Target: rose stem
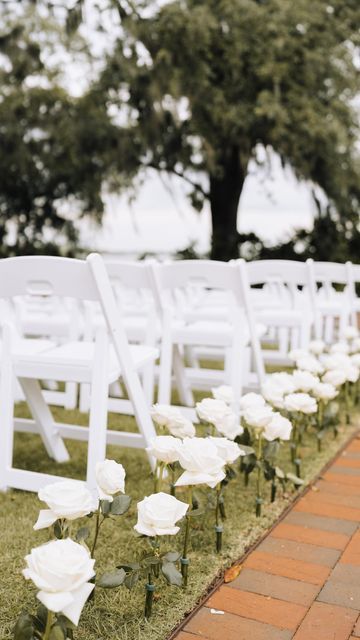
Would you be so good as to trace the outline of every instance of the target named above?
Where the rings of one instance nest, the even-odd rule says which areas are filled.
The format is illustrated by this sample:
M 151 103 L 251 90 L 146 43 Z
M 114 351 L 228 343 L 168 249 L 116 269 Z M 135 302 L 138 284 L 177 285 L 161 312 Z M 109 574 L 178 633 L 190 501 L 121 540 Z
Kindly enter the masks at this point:
M 93 544 L 91 550 L 91 556 L 94 560 L 94 555 L 97 543 L 99 533 L 101 526 L 104 522 L 105 518 L 100 522 L 100 509 L 99 507 L 96 513 L 96 519 L 95 534 Z
M 188 578 L 188 570 L 189 560 L 187 557 L 189 540 L 190 528 L 190 517 L 187 513 L 186 518 L 186 524 L 184 542 L 183 555 L 180 560 L 181 564 L 181 574 L 182 572 L 184 586 L 187 586 Z M 190 485 L 189 490 L 189 498 L 188 496 L 189 508 L 191 511 L 192 507 L 192 488 Z
M 219 524 L 220 499 L 221 493 L 221 485 L 219 482 L 216 487 L 216 498 L 215 521 L 216 543 L 216 552 L 219 553 L 222 548 L 222 538 L 223 526 Z
M 49 640 L 52 626 L 54 615 L 52 611 L 48 610 L 47 613 L 47 618 L 45 631 L 44 635 L 43 640 Z
M 349 387 L 349 383 L 347 380 L 345 383 L 345 400 L 346 420 L 346 424 L 350 424 L 351 421 L 350 416 L 350 406 Z
M 256 504 L 256 516 L 259 517 L 261 516 L 261 506 L 262 502 L 261 493 L 261 467 L 260 463 L 262 456 L 262 438 L 259 433 L 258 439 L 258 443 L 257 462 L 258 463 L 257 470 L 257 480 L 256 485 L 257 489 Z
M 145 586 L 146 590 L 145 610 L 144 615 L 145 619 L 149 619 L 150 618 L 152 613 L 153 595 L 155 590 L 155 586 L 152 580 L 151 572 L 149 572 L 148 577 L 148 582 Z

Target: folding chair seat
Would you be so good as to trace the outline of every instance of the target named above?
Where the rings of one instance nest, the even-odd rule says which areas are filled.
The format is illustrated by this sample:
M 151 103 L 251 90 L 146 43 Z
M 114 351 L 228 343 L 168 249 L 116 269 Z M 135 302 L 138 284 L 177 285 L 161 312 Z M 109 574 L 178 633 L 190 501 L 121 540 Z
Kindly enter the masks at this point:
M 360 283 L 360 265 L 348 261 L 346 264 L 347 275 L 348 279 L 348 285 L 349 299 L 351 314 L 351 321 L 353 326 L 358 327 L 359 324 L 358 319 L 358 315 L 360 312 L 360 298 L 357 293 L 357 287 Z
M 101 257 L 93 253 L 86 261 L 41 256 L 31 257 L 11 258 L 0 261 L 0 298 L 10 298 L 14 296 L 41 292 L 45 295 L 69 296 L 79 301 L 87 300 L 100 302 L 106 325 L 99 328 L 94 343 L 75 341 L 52 347 L 40 352 L 31 353 L 28 348 L 21 349 L 21 343 L 13 347 L 12 328 L 5 323 L 3 330 L 0 388 L 0 406 L 3 413 L 0 431 L 0 487 L 4 489 L 8 487 L 37 491 L 41 486 L 59 477 L 13 468 L 13 436 L 14 428 L 20 431 L 39 433 L 49 455 L 58 463 L 70 459 L 62 437 L 88 441 L 87 470 L 87 481 L 91 489 L 95 487 L 95 464 L 105 458 L 106 443 L 143 448 L 148 446 L 155 433 L 149 410 L 137 372 L 158 356 L 157 350 L 152 347 L 129 346 L 105 268 Z M 91 402 L 89 418 L 89 428 L 55 422 L 42 394 L 39 381 L 43 379 L 91 383 Z M 120 376 L 125 385 L 134 410 L 140 433 L 129 433 L 118 431 L 107 431 L 108 385 Z M 14 419 L 13 376 L 20 382 L 32 416 L 32 420 Z

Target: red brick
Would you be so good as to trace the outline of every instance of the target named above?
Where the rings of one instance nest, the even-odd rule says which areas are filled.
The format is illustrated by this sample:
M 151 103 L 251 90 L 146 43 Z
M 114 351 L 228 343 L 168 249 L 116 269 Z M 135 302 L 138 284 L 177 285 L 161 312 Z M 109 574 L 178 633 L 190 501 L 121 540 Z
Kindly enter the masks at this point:
M 323 603 L 315 602 L 304 619 L 297 632 L 294 636 L 294 640 L 348 640 L 349 636 L 352 631 L 354 623 L 357 617 L 357 613 L 351 609 Z
M 349 496 L 360 496 L 360 488 L 356 486 L 346 485 L 336 482 L 337 481 L 332 482 L 323 479 L 318 481 L 314 486 L 319 489 L 320 492 L 324 491 L 327 493 L 332 493 L 344 496 L 344 495 Z
M 191 633 L 181 631 L 177 636 L 176 634 L 176 640 L 199 640 L 199 636 Z M 205 637 L 203 636 L 202 636 L 203 638 Z
M 342 534 L 330 532 L 325 532 L 324 530 L 311 528 L 289 524 L 281 523 L 272 531 L 271 536 L 278 538 L 293 540 L 301 543 L 305 543 L 337 549 L 344 549 L 349 541 L 349 536 Z
M 359 617 L 352 632 L 354 637 L 359 638 L 360 636 L 360 615 Z
M 360 522 L 360 509 L 354 509 L 350 507 L 346 507 L 339 505 L 334 505 L 322 502 L 320 497 L 307 495 L 303 498 L 295 505 L 294 510 L 297 511 L 312 513 L 316 515 L 327 516 L 356 522 Z
M 280 556 L 275 556 L 269 553 L 259 551 L 255 551 L 244 561 L 244 566 L 257 570 L 310 583 L 317 585 L 322 585 L 329 575 L 330 569 L 324 566 L 292 559 L 284 558 Z
M 360 476 L 342 474 L 340 473 L 332 473 L 330 471 L 323 475 L 325 480 L 327 480 L 341 484 L 349 485 L 360 488 Z
M 245 567 L 241 571 L 238 577 L 228 585 L 231 588 L 249 591 L 251 592 L 297 604 L 310 606 L 316 597 L 319 591 L 319 586 L 280 576 L 263 572 L 253 570 Z
M 188 623 L 185 630 L 194 634 L 199 640 L 199 637 L 208 640 L 291 640 L 294 632 L 287 630 L 283 630 L 273 626 L 244 618 L 227 612 L 223 615 L 212 615 L 207 607 L 203 607 Z
M 248 618 L 276 626 L 285 629 L 296 629 L 307 612 L 307 607 L 295 604 L 253 593 L 223 586 L 208 600 L 207 606 L 226 611 L 243 617 Z
M 341 557 L 340 562 L 343 563 L 356 565 L 360 566 L 360 531 L 357 531 L 353 536 Z
M 353 452 L 360 452 L 360 440 L 359 438 L 355 438 L 346 448 L 346 451 Z
M 358 459 L 346 458 L 345 456 L 340 458 L 331 466 L 337 467 L 354 468 L 360 468 L 360 459 Z

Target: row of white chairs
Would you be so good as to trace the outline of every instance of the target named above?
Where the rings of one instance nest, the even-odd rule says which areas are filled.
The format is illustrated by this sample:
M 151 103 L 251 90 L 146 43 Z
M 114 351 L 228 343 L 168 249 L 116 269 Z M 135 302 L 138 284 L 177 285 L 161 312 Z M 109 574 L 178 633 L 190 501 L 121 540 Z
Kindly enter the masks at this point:
M 88 440 L 87 481 L 93 487 L 95 463 L 104 458 L 107 443 L 146 448 L 155 434 L 149 410 L 154 397 L 155 376 L 158 380 L 158 400 L 162 403 L 170 403 L 173 380 L 178 390 L 181 403 L 189 408 L 194 405 L 193 390 L 226 383 L 233 387 L 235 398 L 239 398 L 244 387 L 259 386 L 265 379 L 265 361 L 285 362 L 289 348 L 305 347 L 312 336 L 331 339 L 351 321 L 356 322 L 359 301 L 356 296 L 356 284 L 360 279 L 359 266 L 347 264 L 281 261 L 235 262 L 186 261 L 167 263 L 104 263 L 100 256 L 93 254 L 85 261 L 51 257 L 21 257 L 0 260 L 0 296 L 3 306 L 3 332 L 1 358 L 0 405 L 2 416 L 0 432 L 0 489 L 11 487 L 36 490 L 51 480 L 51 476 L 13 468 L 13 430 L 40 433 L 48 454 L 59 463 L 69 458 L 62 438 Z M 75 425 L 55 423 L 48 405 L 54 401 L 67 407 L 76 405 L 78 384 L 80 388 L 80 409 L 89 411 L 89 429 Z M 106 430 L 108 410 L 135 414 L 140 433 L 130 433 Z M 32 414 L 32 420 L 14 420 L 14 404 L 17 397 L 14 381 L 20 386 Z M 203 359 L 223 359 L 223 369 L 205 368 L 199 365 Z M 41 381 L 55 381 L 65 384 L 65 392 L 42 388 Z M 261 339 L 265 339 L 271 349 L 261 349 Z M 128 398 L 121 397 L 120 381 Z

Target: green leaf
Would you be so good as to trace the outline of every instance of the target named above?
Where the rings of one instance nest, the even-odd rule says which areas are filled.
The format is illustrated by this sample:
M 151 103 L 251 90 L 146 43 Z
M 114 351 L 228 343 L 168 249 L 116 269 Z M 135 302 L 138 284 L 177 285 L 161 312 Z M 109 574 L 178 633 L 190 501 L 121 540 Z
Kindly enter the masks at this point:
M 263 450 L 263 453 L 264 459 L 270 461 L 268 462 L 273 462 L 275 459 L 279 451 L 280 445 L 280 443 L 276 441 L 271 441 L 273 442 L 267 442 Z
M 102 514 L 105 516 L 109 515 L 110 511 L 111 504 L 109 501 L 105 500 L 101 500 L 100 502 L 100 506 Z
M 32 616 L 26 612 L 22 612 L 19 617 L 15 625 L 14 632 L 14 640 L 33 640 L 34 636 L 34 626 Z
M 276 466 L 275 469 L 275 473 L 277 478 L 281 479 L 285 479 L 285 475 L 284 471 L 280 468 Z
M 53 526 L 53 528 L 54 534 L 57 539 L 61 539 L 63 536 L 63 531 L 60 523 L 59 520 L 56 520 Z
M 140 569 L 140 564 L 138 563 L 123 563 L 117 566 L 118 569 L 124 569 L 127 573 L 135 570 L 136 571 Z
M 205 512 L 206 511 L 202 508 L 198 508 L 192 510 L 187 513 L 187 516 L 192 517 L 198 517 L 204 514 Z
M 130 590 L 131 589 L 135 586 L 138 581 L 139 577 L 139 573 L 136 571 L 134 571 L 134 572 L 126 576 L 126 577 L 124 581 L 125 586 Z
M 182 584 L 182 574 L 178 570 L 175 565 L 171 562 L 165 562 L 162 567 L 162 572 L 168 583 L 171 585 L 180 587 Z
M 38 631 L 42 632 L 45 630 L 47 618 L 47 611 L 46 607 L 42 604 L 40 604 L 37 609 L 36 616 L 33 616 L 33 621 L 36 628 Z
M 253 447 L 244 445 L 245 444 L 241 444 L 239 445 L 242 451 L 247 455 L 255 454 L 255 451 Z
M 66 632 L 67 629 L 72 630 L 76 629 L 76 625 L 72 622 L 65 616 L 62 614 L 57 614 L 57 622 L 63 629 Z
M 97 586 L 104 588 L 115 588 L 121 586 L 124 582 L 126 577 L 126 573 L 123 568 L 119 568 L 112 572 L 105 573 L 96 583 Z
M 50 633 L 49 640 L 66 640 L 66 636 L 63 629 L 59 624 L 55 624 L 52 628 Z
M 294 474 L 290 473 L 287 473 L 286 475 L 286 479 L 291 481 L 295 486 L 300 486 L 304 484 L 304 480 L 300 478 Z
M 85 541 L 89 538 L 90 534 L 90 531 L 88 527 L 81 527 L 76 534 L 76 541 L 78 542 Z
M 172 562 L 176 562 L 180 559 L 181 555 L 179 552 L 171 551 L 169 552 L 168 552 L 162 557 L 163 561 Z
M 128 510 L 130 506 L 131 502 L 131 497 L 126 495 L 119 495 L 115 496 L 113 501 L 110 505 L 110 511 L 111 515 L 121 515 L 125 514 Z
M 144 558 L 144 562 L 146 566 L 158 565 L 160 562 L 160 561 L 159 557 L 155 556 L 148 556 Z

